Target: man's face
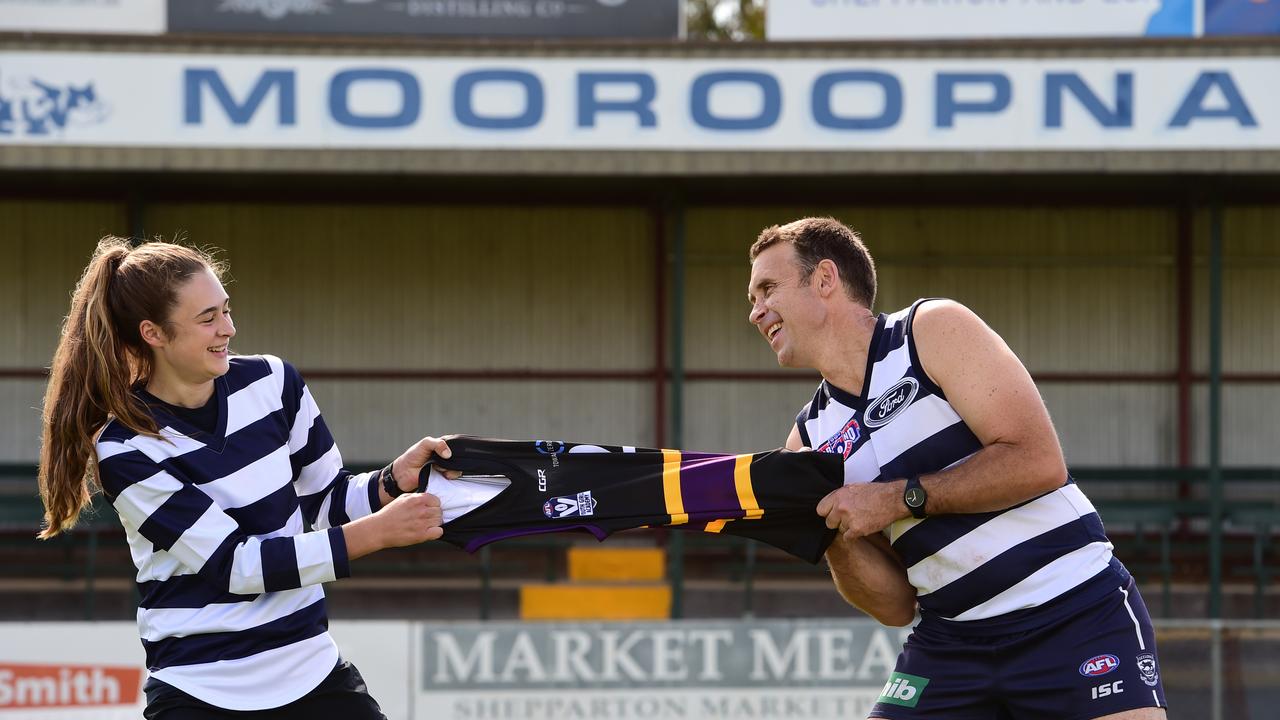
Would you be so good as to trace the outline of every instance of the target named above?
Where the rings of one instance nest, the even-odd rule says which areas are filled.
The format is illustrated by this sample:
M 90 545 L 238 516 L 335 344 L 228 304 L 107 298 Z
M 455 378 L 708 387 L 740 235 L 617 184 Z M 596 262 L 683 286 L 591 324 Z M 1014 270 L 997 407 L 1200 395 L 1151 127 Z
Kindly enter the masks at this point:
M 792 244 L 779 244 L 770 247 L 758 255 L 753 264 L 748 290 L 748 300 L 752 305 L 749 318 L 777 356 L 779 365 L 786 367 L 806 367 L 808 362 L 806 345 L 813 331 L 821 319 L 824 308 L 811 283 L 805 283 Z

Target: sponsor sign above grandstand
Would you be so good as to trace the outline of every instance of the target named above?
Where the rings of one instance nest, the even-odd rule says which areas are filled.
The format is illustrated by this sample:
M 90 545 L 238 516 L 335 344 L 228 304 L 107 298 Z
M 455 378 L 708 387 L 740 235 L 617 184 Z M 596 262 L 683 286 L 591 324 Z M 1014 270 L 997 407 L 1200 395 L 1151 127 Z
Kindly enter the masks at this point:
M 936 151 L 957 150 L 1175 150 L 1280 148 L 1280 94 L 1274 91 L 1280 58 L 833 59 L 829 60 L 473 57 L 334 57 L 0 52 L 0 144 L 195 148 L 480 149 Z
M 168 0 L 169 29 L 176 32 L 284 33 L 361 35 L 366 34 L 436 36 L 507 37 L 582 37 L 672 39 L 679 37 L 682 24 L 682 0 Z
M 1031 38 L 1054 37 L 1192 37 L 1207 35 L 1256 35 L 1280 33 L 1280 0 L 775 0 L 768 5 L 766 33 L 769 40 L 849 40 Z
M 0 31 L 77 33 L 161 34 L 166 29 L 165 0 L 0 0 Z

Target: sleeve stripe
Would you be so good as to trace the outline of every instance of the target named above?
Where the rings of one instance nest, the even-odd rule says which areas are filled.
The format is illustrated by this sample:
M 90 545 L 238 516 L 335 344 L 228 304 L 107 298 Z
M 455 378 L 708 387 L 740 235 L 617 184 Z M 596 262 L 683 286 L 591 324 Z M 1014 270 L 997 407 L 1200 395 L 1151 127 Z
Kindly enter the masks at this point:
M 170 495 L 159 508 L 152 513 L 139 527 L 140 534 L 152 541 L 156 548 L 167 551 L 174 547 L 185 533 L 197 524 L 210 508 L 213 502 L 209 496 L 192 487 L 188 486 Z
M 342 467 L 341 455 L 336 445 L 331 444 L 328 451 L 317 459 L 301 468 L 295 482 L 296 492 L 302 496 L 308 495 L 326 490 Z
M 334 551 L 331 545 L 330 531 L 309 533 L 297 537 L 295 547 L 296 556 L 294 562 L 300 581 L 304 586 L 336 580 Z M 340 533 L 341 529 L 334 529 Z
M 348 497 L 349 481 L 351 476 L 344 471 L 341 475 L 337 478 L 329 494 L 331 500 L 328 510 L 328 527 L 337 527 L 351 520 L 347 512 L 346 504 Z
M 182 482 L 163 470 L 147 478 L 137 480 L 115 493 L 115 510 L 130 520 L 135 525 L 142 525 L 171 496 L 182 489 Z
M 261 543 L 261 550 L 263 581 L 263 587 L 268 592 L 292 589 L 300 587 L 300 572 L 294 537 L 276 537 Z
M 752 483 L 751 473 L 752 455 L 738 455 L 735 460 L 734 481 L 740 507 L 745 511 L 745 519 L 760 519 L 765 512 L 760 507 L 755 496 Z
M 253 594 L 265 592 L 262 563 L 261 542 L 255 538 L 250 538 L 235 546 L 232 552 L 232 560 L 229 574 L 228 587 L 231 592 L 238 594 Z
M 381 502 L 379 490 L 379 483 L 375 480 L 376 476 L 379 471 L 375 471 L 369 474 L 365 482 L 367 493 L 367 501 L 369 505 L 369 514 L 378 511 L 381 507 Z
M 367 486 L 371 484 L 370 479 L 377 471 L 352 475 L 347 478 L 347 486 L 345 502 L 345 514 L 351 519 L 365 516 L 373 512 L 373 505 L 367 504 L 368 498 Z
M 301 449 L 307 444 L 315 422 L 320 415 L 318 407 L 310 393 L 309 388 L 303 386 L 301 398 L 298 403 L 298 408 L 293 418 L 290 418 L 290 431 L 289 444 L 291 452 L 296 452 Z
M 329 543 L 333 556 L 333 563 L 335 578 L 348 578 L 351 574 L 344 533 L 341 528 L 333 528 L 328 531 Z
M 681 452 L 676 450 L 663 450 L 663 467 L 662 474 L 665 508 L 671 519 L 669 524 L 674 525 L 688 523 L 689 517 L 685 512 L 680 481 L 681 461 Z

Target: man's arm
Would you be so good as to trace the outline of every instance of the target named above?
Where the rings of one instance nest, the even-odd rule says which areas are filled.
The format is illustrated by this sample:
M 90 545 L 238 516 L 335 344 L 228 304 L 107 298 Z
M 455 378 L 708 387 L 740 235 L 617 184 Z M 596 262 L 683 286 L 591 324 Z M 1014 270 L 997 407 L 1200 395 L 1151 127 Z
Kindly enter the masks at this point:
M 1061 448 L 1043 402 L 1027 370 L 1002 339 L 973 312 L 953 301 L 934 301 L 919 306 L 912 328 L 921 365 L 984 447 L 962 463 L 946 470 L 920 476 L 921 483 L 929 497 L 924 511 L 932 515 L 997 511 L 1024 502 L 1064 485 L 1067 475 Z M 880 531 L 894 521 L 911 516 L 902 499 L 906 479 L 846 487 L 835 500 L 834 515 L 849 536 L 862 536 Z
M 907 626 L 915 617 L 916 592 L 909 582 L 904 568 L 884 537 L 878 533 L 865 537 L 845 538 L 837 536 L 827 551 L 826 556 L 836 588 L 845 600 L 886 626 Z M 799 451 L 804 446 L 797 427 L 793 428 L 785 448 Z M 825 498 L 819 507 L 828 502 Z

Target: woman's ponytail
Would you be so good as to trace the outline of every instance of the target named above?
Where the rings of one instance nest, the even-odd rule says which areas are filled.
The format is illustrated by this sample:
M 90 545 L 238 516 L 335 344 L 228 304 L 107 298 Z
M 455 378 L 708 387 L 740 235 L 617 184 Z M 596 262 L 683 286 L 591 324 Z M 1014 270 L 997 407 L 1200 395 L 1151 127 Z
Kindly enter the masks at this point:
M 44 527 L 37 537 L 48 539 L 72 527 L 85 506 L 89 504 L 96 481 L 95 436 L 111 418 L 140 434 L 158 436 L 158 425 L 133 391 L 134 384 L 151 376 L 153 354 L 138 332 L 141 320 L 150 320 L 168 328 L 168 316 L 176 302 L 178 288 L 196 273 L 207 268 L 220 276 L 225 268 L 207 253 L 193 248 L 158 242 L 133 247 L 127 239 L 108 236 L 101 240 L 76 287 L 53 359 L 43 407 L 39 486 L 45 509 Z

